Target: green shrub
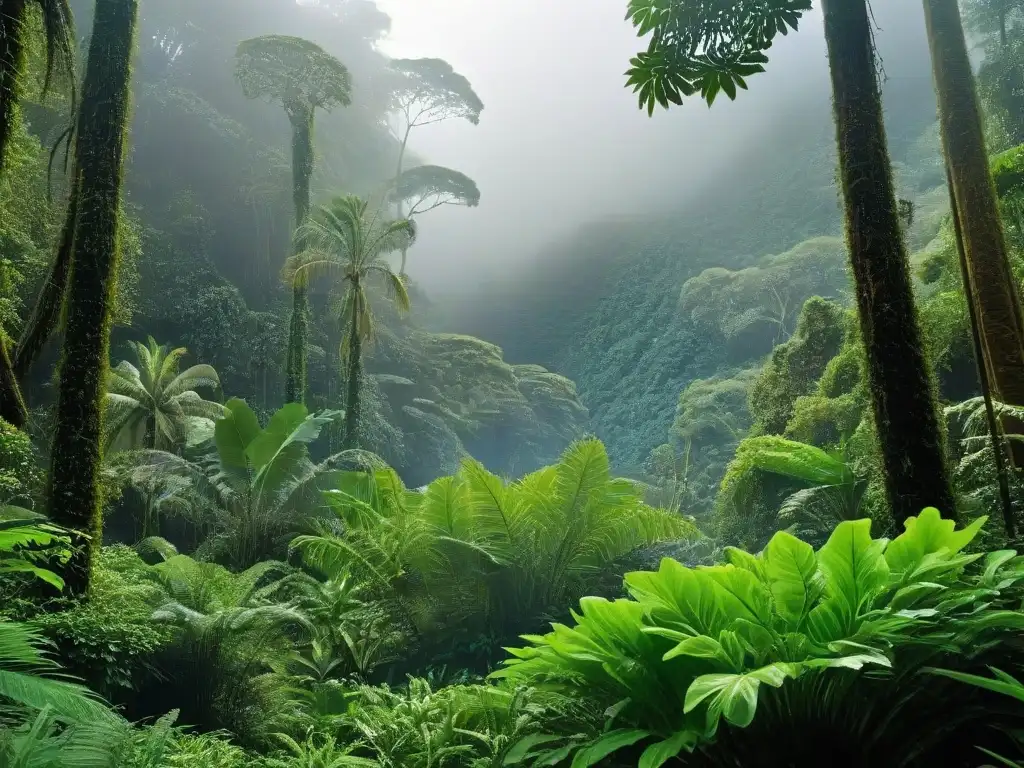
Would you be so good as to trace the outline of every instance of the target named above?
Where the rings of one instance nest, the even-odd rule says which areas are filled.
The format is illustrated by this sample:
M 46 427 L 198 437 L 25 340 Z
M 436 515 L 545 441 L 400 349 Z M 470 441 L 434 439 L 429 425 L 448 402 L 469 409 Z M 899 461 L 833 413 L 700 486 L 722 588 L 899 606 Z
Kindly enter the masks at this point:
M 42 475 L 29 436 L 0 418 L 0 504 L 13 504 L 30 508 L 34 506 L 33 499 L 41 487 Z
M 119 702 L 138 684 L 152 658 L 169 641 L 170 633 L 167 628 L 151 621 L 153 609 L 149 601 L 152 590 L 147 588 L 141 574 L 146 566 L 131 549 L 122 545 L 101 549 L 94 579 L 93 591 L 88 601 L 75 603 L 65 610 L 41 613 L 31 622 L 54 644 L 61 659 L 70 672 L 86 681 L 91 688 L 112 701 Z
M 969 671 L 998 658 L 1002 665 L 1021 665 L 1019 647 L 1012 645 L 1024 624 L 1019 583 L 1024 579 L 1024 560 L 1012 551 L 962 554 L 984 523 L 984 517 L 961 531 L 928 508 L 896 540 L 872 539 L 869 520 L 843 522 L 819 551 L 785 532 L 777 533 L 760 556 L 727 549 L 728 564 L 694 570 L 666 558 L 657 572 L 635 572 L 625 577 L 632 600 L 583 599 L 573 626 L 555 625 L 548 635 L 526 637 L 529 646 L 513 649 L 504 669 L 492 675 L 522 685 L 544 684 L 545 688 L 605 713 L 606 730 L 589 738 L 574 736 L 571 728 L 526 740 L 513 753 L 519 759 L 540 764 L 556 750 L 577 751 L 574 766 L 590 766 L 619 749 L 644 749 L 641 765 L 654 768 L 688 751 L 686 765 L 763 766 L 819 764 L 822 754 L 839 755 L 843 766 L 957 764 L 964 744 L 999 745 L 998 729 L 1024 725 L 1024 711 L 1006 709 L 982 695 L 950 697 L 947 681 L 919 674 L 926 665 Z
M 843 344 L 847 322 L 847 313 L 840 305 L 814 296 L 804 304 L 796 331 L 791 339 L 775 348 L 767 365 L 750 389 L 749 408 L 754 420 L 751 435 L 782 435 L 792 416 L 797 397 L 812 393 L 829 363 L 839 352 Z

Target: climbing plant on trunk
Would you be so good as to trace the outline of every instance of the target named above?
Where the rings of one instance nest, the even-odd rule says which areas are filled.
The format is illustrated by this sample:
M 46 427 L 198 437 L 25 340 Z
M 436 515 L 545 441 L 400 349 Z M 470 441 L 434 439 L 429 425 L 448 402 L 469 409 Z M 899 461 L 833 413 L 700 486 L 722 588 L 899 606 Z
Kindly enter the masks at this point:
M 68 286 L 66 326 L 58 379 L 56 422 L 53 438 L 48 496 L 52 521 L 73 531 L 78 549 L 63 569 L 67 593 L 84 595 L 90 582 L 92 554 L 101 543 L 102 525 L 99 477 L 103 410 L 111 318 L 119 255 L 119 215 L 131 94 L 131 64 L 138 14 L 138 0 L 96 0 L 94 22 L 74 141 L 76 184 L 79 192 L 78 209 L 72 252 L 72 268 Z
M 246 97 L 266 99 L 283 105 L 292 127 L 292 150 L 293 200 L 296 231 L 302 227 L 309 213 L 311 197 L 311 181 L 314 165 L 314 118 L 317 109 L 330 110 L 337 106 L 348 106 L 352 100 L 349 72 L 342 63 L 314 43 L 302 38 L 272 35 L 255 38 L 241 42 L 236 51 L 236 76 Z M 301 277 L 292 284 L 293 300 L 286 361 L 286 402 L 303 402 L 306 394 L 306 363 L 309 314 L 308 286 Z M 302 242 L 296 239 L 295 254 L 303 250 Z
M 842 191 L 845 205 L 846 235 L 854 280 L 873 409 L 882 456 L 886 491 L 893 515 L 898 523 L 932 505 L 950 517 L 955 514 L 954 499 L 949 482 L 932 375 L 925 359 L 886 142 L 875 52 L 867 0 L 822 0 L 832 86 Z M 710 105 L 720 92 L 733 99 L 748 77 L 764 71 L 767 51 L 778 34 L 796 28 L 801 15 L 811 9 L 811 0 L 736 0 L 726 12 L 716 0 L 712 0 L 630 0 L 629 17 L 642 34 L 652 33 L 649 48 L 632 59 L 627 82 L 639 95 L 640 105 L 652 113 L 656 105 L 681 104 L 684 97 L 699 93 Z
M 346 364 L 347 381 L 344 449 L 358 448 L 361 409 L 360 388 L 362 374 L 364 343 L 373 340 L 374 324 L 367 288 L 373 278 L 379 278 L 400 312 L 409 311 L 409 298 L 403 277 L 394 272 L 384 257 L 412 244 L 416 229 L 408 219 L 393 220 L 383 215 L 380 209 L 371 210 L 368 201 L 353 195 L 335 198 L 329 205 L 321 207 L 296 235 L 307 247 L 291 259 L 285 267 L 285 277 L 292 283 L 327 273 L 340 274 L 341 306 L 339 317 L 342 329 L 342 358 Z
M 996 400 L 1011 405 L 1024 407 L 1024 327 L 1018 290 L 1012 271 L 987 154 L 981 111 L 957 0 L 923 0 L 939 113 L 942 142 L 952 180 L 952 197 L 957 207 L 967 263 L 969 282 L 964 288 L 968 298 L 975 306 L 983 359 Z M 1013 434 L 1024 432 L 1024 421 L 1004 416 L 1004 429 Z M 1024 446 L 1013 443 L 1010 454 L 1018 467 L 1024 466 Z
M 43 93 L 47 91 L 55 71 L 72 83 L 74 78 L 75 35 L 72 14 L 68 0 L 0 0 L 0 174 L 6 166 L 6 152 L 13 129 L 18 118 L 18 108 L 25 71 L 27 44 L 26 36 L 31 33 L 30 14 L 34 8 L 39 11 L 46 59 Z M 7 336 L 0 330 L 0 417 L 20 428 L 27 422 L 27 412 L 21 393 L 13 359 L 9 353 Z

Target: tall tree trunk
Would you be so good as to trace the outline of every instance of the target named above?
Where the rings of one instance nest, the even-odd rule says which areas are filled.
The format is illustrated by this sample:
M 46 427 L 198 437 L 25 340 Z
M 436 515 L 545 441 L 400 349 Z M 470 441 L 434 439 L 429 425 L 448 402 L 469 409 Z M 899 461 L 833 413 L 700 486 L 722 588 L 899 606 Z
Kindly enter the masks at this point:
M 19 74 L 24 61 L 23 25 L 26 0 L 0 0 L 0 173 L 6 165 L 6 153 L 13 128 L 17 119 L 19 88 Z M 0 337 L 0 417 L 18 428 L 22 428 L 27 424 L 28 415 L 5 341 Z
M 139 0 L 96 0 L 95 15 L 75 140 L 76 183 L 80 194 L 70 282 L 68 288 L 66 327 L 59 375 L 56 422 L 52 446 L 49 491 L 50 514 L 55 523 L 89 536 L 88 542 L 78 535 L 74 543 L 80 548 L 62 570 L 68 593 L 82 596 L 89 588 L 93 554 L 102 542 L 101 498 L 98 480 L 100 464 L 104 384 L 108 365 L 109 335 L 119 256 L 118 232 L 126 137 L 129 122 L 131 69 Z
M 866 0 L 823 0 L 824 22 L 833 91 L 841 186 L 845 204 L 845 230 L 855 284 L 862 339 L 865 345 L 873 413 L 881 451 L 887 497 L 897 526 L 929 505 L 938 508 L 946 518 L 955 516 L 954 497 L 949 483 L 932 377 L 925 360 L 887 147 L 876 61 Z
M 24 64 L 25 53 L 23 35 L 26 5 L 26 0 L 0 0 L 0 170 L 5 166 L 6 151 L 17 116 L 20 93 L 19 76 Z
M 400 147 L 396 171 L 395 181 L 396 189 L 402 174 L 405 155 L 411 130 L 411 125 L 407 125 Z M 404 277 L 406 273 L 407 255 L 408 249 L 404 244 L 401 249 L 401 258 L 399 274 Z M 397 204 L 397 218 L 400 219 L 404 218 L 404 200 L 399 198 Z
M 308 285 L 306 276 L 300 275 L 293 281 L 293 300 L 286 365 L 286 402 L 305 402 L 309 309 Z M 314 162 L 313 133 L 313 110 L 305 107 L 295 107 L 288 110 L 293 129 L 293 197 L 296 230 L 304 223 L 309 213 L 311 194 L 311 180 Z M 302 251 L 302 244 L 296 240 L 294 244 L 294 254 Z
M 1008 538 L 1015 539 L 1016 533 L 1013 506 L 1004 457 L 1004 440 L 995 411 L 988 372 L 984 363 L 983 346 L 976 314 L 976 307 L 974 301 L 966 300 L 972 335 L 972 342 L 982 395 L 1002 506 L 1005 533 Z M 954 234 L 962 280 L 968 297 L 973 295 L 970 271 L 966 255 L 954 187 L 948 160 L 946 164 L 947 186 L 949 195 Z
M 357 282 L 352 289 L 354 293 L 348 354 L 348 374 L 344 440 L 343 448 L 347 450 L 358 448 L 359 439 L 360 403 L 360 382 L 362 370 L 361 348 L 360 319 L 362 311 L 360 288 Z
M 936 91 L 938 98 L 941 137 L 951 173 L 970 273 L 970 285 L 965 286 L 969 300 L 975 303 L 986 366 L 996 399 L 1009 404 L 1024 407 L 1024 329 L 1018 292 L 1009 262 L 996 193 L 989 168 L 981 113 L 957 0 L 923 0 Z M 1024 421 L 1004 418 L 1004 427 L 1009 434 L 1024 434 Z M 1024 445 L 1014 444 L 1010 456 L 1017 467 L 1024 466 Z
M 0 418 L 18 428 L 22 429 L 27 425 L 28 414 L 4 339 L 0 336 Z

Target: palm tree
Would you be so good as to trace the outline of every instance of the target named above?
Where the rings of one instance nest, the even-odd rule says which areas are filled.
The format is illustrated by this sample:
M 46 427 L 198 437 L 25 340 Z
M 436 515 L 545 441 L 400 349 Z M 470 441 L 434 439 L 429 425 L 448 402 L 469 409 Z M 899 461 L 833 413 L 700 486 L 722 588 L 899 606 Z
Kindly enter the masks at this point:
M 941 136 L 952 186 L 951 193 L 956 210 L 967 263 L 965 294 L 974 305 L 981 344 L 980 354 L 996 399 L 1009 405 L 1024 406 L 1024 324 L 1017 285 L 1010 266 L 1007 247 L 986 148 L 982 116 L 959 8 L 956 0 L 923 0 L 938 106 Z M 1012 433 L 1024 432 L 1024 421 L 1003 415 L 1003 424 Z M 1024 446 L 1014 445 L 1010 452 L 1015 464 L 1024 466 Z M 1006 14 L 1013 8 L 1002 3 L 1000 16 L 1004 37 Z
M 355 449 L 359 439 L 360 401 L 363 343 L 372 341 L 374 333 L 373 317 L 366 289 L 371 277 L 382 278 L 386 289 L 401 313 L 410 310 L 410 299 L 403 279 L 383 257 L 409 247 L 415 238 L 415 228 L 410 220 L 386 218 L 379 205 L 371 214 L 368 201 L 353 195 L 336 197 L 329 205 L 320 207 L 317 214 L 295 233 L 307 248 L 288 261 L 285 268 L 286 279 L 292 283 L 301 282 L 318 273 L 334 271 L 340 273 L 343 291 L 340 318 L 343 331 L 342 356 L 347 362 L 347 388 L 344 448 Z
M 315 110 L 349 105 L 351 101 L 351 83 L 348 71 L 342 63 L 314 43 L 300 38 L 271 35 L 243 41 L 238 45 L 236 74 L 246 98 L 265 98 L 282 104 L 292 126 L 292 164 L 295 225 L 298 230 L 305 222 L 310 208 L 310 187 L 314 163 L 313 131 Z M 293 303 L 286 363 L 286 402 L 304 402 L 306 385 L 306 354 L 309 301 L 305 282 L 298 280 L 292 284 Z M 302 251 L 301 240 L 296 240 L 296 251 Z
M 845 204 L 846 236 L 855 290 L 888 501 L 897 524 L 932 505 L 948 516 L 955 516 L 955 503 L 948 475 L 932 373 L 925 358 L 887 145 L 871 24 L 866 0 L 822 0 L 831 79 L 842 191 Z M 653 32 L 650 48 L 633 59 L 628 81 L 639 93 L 640 103 L 652 113 L 656 104 L 681 103 L 683 97 L 699 92 L 710 104 L 721 91 L 734 99 L 738 88 L 746 88 L 746 78 L 764 70 L 765 54 L 778 34 L 796 28 L 798 19 L 813 6 L 810 0 L 738 0 L 725 12 L 717 0 L 672 0 L 666 10 L 661 0 L 630 0 L 630 17 L 642 33 Z
M 75 187 L 78 197 L 70 276 L 67 290 L 65 334 L 60 369 L 48 493 L 52 521 L 79 534 L 78 550 L 66 565 L 64 576 L 69 594 L 82 596 L 88 589 L 94 552 L 102 542 L 102 522 L 99 480 L 105 378 L 109 364 L 109 338 L 119 256 L 119 215 L 131 97 L 131 66 L 138 16 L 138 0 L 96 0 L 93 28 L 75 133 L 74 150 Z
M 113 368 L 108 382 L 106 424 L 106 449 L 145 447 L 149 449 L 174 450 L 186 440 L 194 419 L 217 420 L 224 415 L 224 406 L 204 399 L 195 390 L 199 388 L 218 388 L 220 384 L 218 374 L 211 366 L 203 364 L 193 366 L 182 372 L 178 372 L 179 362 L 187 351 L 184 347 L 169 350 L 149 337 L 147 345 L 135 342 L 131 343 L 138 365 L 123 361 Z
M 74 81 L 75 36 L 72 12 L 68 0 L 0 0 L 0 173 L 4 168 L 7 148 L 17 116 L 23 78 L 25 72 L 26 34 L 31 33 L 28 26 L 30 6 L 37 6 L 41 13 L 46 61 L 46 73 L 43 91 L 47 92 L 55 67 L 70 81 Z M 4 335 L 0 332 L 0 417 L 20 428 L 27 422 L 27 413 Z

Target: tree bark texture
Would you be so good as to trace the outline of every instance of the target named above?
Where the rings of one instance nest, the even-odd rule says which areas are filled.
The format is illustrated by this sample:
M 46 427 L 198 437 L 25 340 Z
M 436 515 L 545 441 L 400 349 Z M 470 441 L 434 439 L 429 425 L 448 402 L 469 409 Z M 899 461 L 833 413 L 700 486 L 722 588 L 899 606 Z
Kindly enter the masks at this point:
M 347 450 L 358 448 L 359 436 L 360 406 L 360 387 L 362 371 L 361 346 L 362 338 L 360 332 L 361 315 L 364 310 L 361 300 L 362 294 L 357 283 L 351 288 L 354 292 L 348 353 L 348 374 L 344 442 L 343 447 Z
M 19 91 L 19 76 L 24 60 L 23 28 L 26 0 L 0 0 L 0 173 L 6 165 L 6 154 L 14 124 L 17 118 Z M 0 337 L 0 417 L 19 428 L 24 428 L 27 422 L 28 415 L 9 353 L 5 342 Z
M 50 515 L 54 522 L 86 536 L 74 537 L 79 549 L 62 571 L 68 594 L 81 595 L 88 591 L 93 555 L 102 540 L 101 496 L 98 480 L 101 457 L 103 400 L 108 362 L 111 313 L 119 259 L 118 227 L 126 141 L 131 99 L 131 66 L 138 12 L 138 0 L 96 0 L 94 22 L 75 139 L 75 184 L 80 192 L 67 301 L 66 325 L 59 374 L 56 422 L 52 447 L 49 486 Z
M 304 402 L 306 394 L 309 307 L 308 286 L 305 276 L 296 276 L 293 285 L 293 305 L 289 328 L 289 337 L 286 362 L 286 402 Z M 313 110 L 303 107 L 288 108 L 293 131 L 292 151 L 293 197 L 296 230 L 304 223 L 309 213 L 311 196 L 311 182 L 314 160 L 313 133 Z M 294 253 L 302 251 L 302 243 L 295 242 Z
M 993 393 L 1000 402 L 1024 407 L 1024 331 L 1018 290 L 1010 265 L 996 194 L 989 167 L 980 107 L 957 0 L 923 0 L 936 91 L 938 99 L 941 137 L 952 178 L 970 274 L 970 284 L 965 286 L 969 302 L 974 302 L 982 340 L 984 362 L 992 384 Z M 1004 429 L 1011 434 L 1024 434 L 1024 421 L 1003 418 Z M 1024 446 L 1015 441 L 1010 454 L 1015 466 L 1024 466 Z
M 845 231 L 855 286 L 862 339 L 865 345 L 872 405 L 883 465 L 886 493 L 896 525 L 930 505 L 938 508 L 945 517 L 955 516 L 954 498 L 949 482 L 933 380 L 924 355 L 887 147 L 874 47 L 866 0 L 823 0 L 824 23 L 832 83 L 841 185 L 845 207 Z

